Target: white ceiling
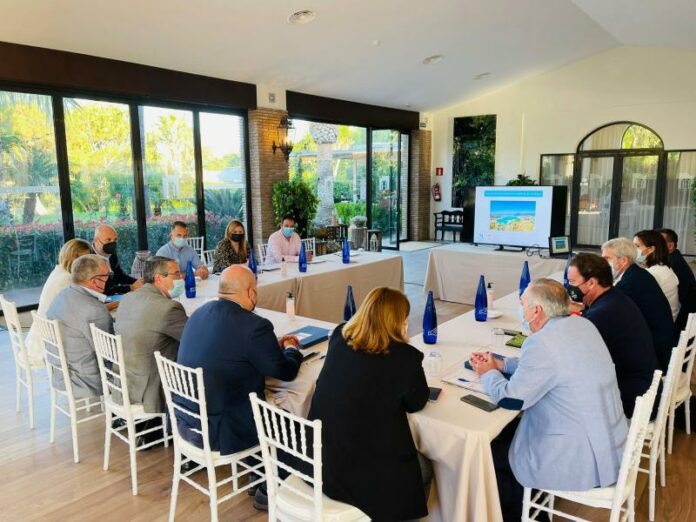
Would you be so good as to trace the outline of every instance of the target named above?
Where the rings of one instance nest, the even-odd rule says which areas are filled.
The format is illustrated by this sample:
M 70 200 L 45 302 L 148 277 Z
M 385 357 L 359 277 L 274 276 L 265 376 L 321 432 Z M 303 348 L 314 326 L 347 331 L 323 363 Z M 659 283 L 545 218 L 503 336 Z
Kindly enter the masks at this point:
M 527 76 L 549 70 L 621 44 L 672 45 L 696 49 L 696 31 L 690 30 L 696 17 L 695 0 L 477 0 L 151 0 L 0 0 L 0 40 L 94 55 L 228 79 L 268 85 L 325 96 L 401 108 L 410 104 L 413 110 L 430 110 L 488 91 Z M 300 27 L 288 24 L 287 17 L 299 8 L 316 10 L 316 20 Z M 446 55 L 441 63 L 427 67 L 420 62 L 433 53 Z M 475 82 L 473 76 L 490 71 L 491 77 Z M 636 11 L 636 4 L 649 6 Z

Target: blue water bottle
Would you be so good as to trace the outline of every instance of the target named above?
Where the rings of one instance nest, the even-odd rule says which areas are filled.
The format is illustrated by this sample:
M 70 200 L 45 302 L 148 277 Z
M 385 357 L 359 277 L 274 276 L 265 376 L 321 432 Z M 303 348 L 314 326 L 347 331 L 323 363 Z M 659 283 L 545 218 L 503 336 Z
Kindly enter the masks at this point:
M 433 292 L 429 291 L 424 314 L 423 321 L 423 341 L 427 344 L 435 344 L 437 341 L 437 316 L 434 301 Z
M 475 298 L 475 321 L 483 322 L 487 320 L 488 310 L 488 306 L 485 280 L 483 275 L 481 275 L 479 280 L 477 292 Z
M 187 298 L 196 298 L 196 287 L 195 274 L 192 266 L 192 262 L 188 260 L 185 275 L 185 293 Z
M 568 289 L 570 285 L 569 286 L 568 272 L 570 264 L 572 258 L 572 254 L 569 254 L 565 266 L 563 277 L 563 284 L 567 291 L 567 289 Z
M 344 321 L 350 320 L 356 311 L 356 307 L 355 303 L 352 289 L 352 285 L 348 285 L 346 297 L 344 305 L 344 310 L 343 317 Z
M 306 273 L 307 271 L 307 259 L 305 246 L 304 242 L 302 242 L 301 247 L 299 254 L 298 265 L 299 263 L 299 272 L 302 273 Z
M 248 267 L 254 274 L 256 278 L 257 280 L 258 278 L 258 271 L 257 262 L 256 264 L 253 248 L 249 253 L 248 263 Z
M 350 262 L 350 249 L 349 244 L 347 238 L 345 238 L 343 242 L 342 259 L 343 264 L 349 264 Z
M 521 297 L 524 292 L 531 281 L 529 269 L 528 261 L 524 261 L 521 274 L 519 288 L 519 296 Z

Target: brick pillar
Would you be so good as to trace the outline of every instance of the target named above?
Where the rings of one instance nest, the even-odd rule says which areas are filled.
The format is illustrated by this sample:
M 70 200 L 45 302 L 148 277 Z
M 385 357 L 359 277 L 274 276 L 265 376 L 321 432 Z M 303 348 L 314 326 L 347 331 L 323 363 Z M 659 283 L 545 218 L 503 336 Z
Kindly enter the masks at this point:
M 410 154 L 411 170 L 409 212 L 411 216 L 410 231 L 410 237 L 414 240 L 427 240 L 430 236 L 430 196 L 432 132 L 428 130 L 417 130 L 411 132 Z
M 260 108 L 248 112 L 249 130 L 249 151 L 251 203 L 252 207 L 254 248 L 260 243 L 267 242 L 269 235 L 277 229 L 276 218 L 273 212 L 272 203 L 272 186 L 278 181 L 288 180 L 288 164 L 282 152 L 278 149 L 274 154 L 272 150 L 272 143 L 277 140 L 277 128 L 283 116 L 287 116 L 287 112 L 273 109 Z

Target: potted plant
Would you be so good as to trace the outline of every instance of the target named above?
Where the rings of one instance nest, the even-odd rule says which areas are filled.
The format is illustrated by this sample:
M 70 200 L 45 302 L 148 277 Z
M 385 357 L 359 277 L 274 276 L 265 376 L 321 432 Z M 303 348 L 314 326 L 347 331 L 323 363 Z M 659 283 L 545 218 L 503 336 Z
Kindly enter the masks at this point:
M 505 184 L 508 186 L 532 186 L 537 184 L 537 182 L 529 177 L 522 173 L 523 174 L 518 174 L 516 178 L 510 180 Z
M 278 222 L 286 215 L 291 215 L 295 218 L 297 233 L 302 237 L 307 237 L 309 223 L 312 222 L 316 214 L 319 201 L 311 187 L 299 178 L 295 176 L 292 180 L 276 182 L 273 186 L 272 199 L 272 207 Z
M 349 238 L 353 248 L 364 248 L 367 232 L 366 224 L 368 219 L 364 216 L 357 215 L 351 219 L 351 224 L 348 230 L 349 234 Z

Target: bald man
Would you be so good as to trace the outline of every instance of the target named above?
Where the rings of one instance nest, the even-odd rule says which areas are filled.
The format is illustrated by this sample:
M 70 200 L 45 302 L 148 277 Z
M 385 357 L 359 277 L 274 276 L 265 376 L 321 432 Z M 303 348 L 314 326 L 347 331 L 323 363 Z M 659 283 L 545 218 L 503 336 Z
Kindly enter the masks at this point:
M 101 224 L 96 227 L 92 244 L 92 249 L 94 253 L 106 258 L 108 260 L 111 274 L 107 282 L 104 293 L 108 296 L 118 294 L 124 294 L 138 289 L 143 283 L 142 279 L 136 279 L 125 273 L 121 267 L 116 253 L 118 236 L 116 230 L 111 226 L 107 224 Z
M 222 272 L 219 284 L 219 300 L 209 302 L 197 309 L 189 319 L 183 331 L 177 359 L 180 364 L 194 368 L 203 367 L 209 423 L 210 447 L 224 455 L 240 451 L 259 444 L 248 394 L 253 391 L 264 398 L 265 378 L 270 377 L 285 381 L 294 381 L 303 358 L 298 348 L 299 342 L 296 337 L 285 336 L 278 341 L 270 321 L 253 313 L 257 302 L 256 280 L 252 272 L 244 265 L 233 265 Z M 199 429 L 195 419 L 183 415 L 177 419 L 183 436 L 192 443 L 202 448 L 201 436 L 191 429 Z M 174 399 L 190 408 L 194 406 L 181 399 Z

